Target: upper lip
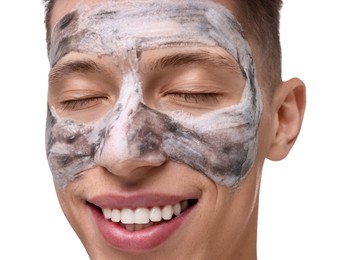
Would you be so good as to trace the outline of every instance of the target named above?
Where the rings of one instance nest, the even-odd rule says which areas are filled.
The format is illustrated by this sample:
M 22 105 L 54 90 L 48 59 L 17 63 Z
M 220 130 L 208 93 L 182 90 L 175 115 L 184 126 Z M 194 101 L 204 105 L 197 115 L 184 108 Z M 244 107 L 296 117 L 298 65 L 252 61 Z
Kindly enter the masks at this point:
M 88 202 L 100 208 L 109 208 L 113 209 L 132 208 L 132 209 L 139 208 L 148 208 L 158 206 L 173 205 L 182 201 L 194 199 L 199 199 L 195 196 L 191 195 L 185 195 L 177 196 L 179 195 L 157 194 L 140 194 L 125 196 L 121 195 L 105 194 L 103 195 L 96 196 L 88 200 Z

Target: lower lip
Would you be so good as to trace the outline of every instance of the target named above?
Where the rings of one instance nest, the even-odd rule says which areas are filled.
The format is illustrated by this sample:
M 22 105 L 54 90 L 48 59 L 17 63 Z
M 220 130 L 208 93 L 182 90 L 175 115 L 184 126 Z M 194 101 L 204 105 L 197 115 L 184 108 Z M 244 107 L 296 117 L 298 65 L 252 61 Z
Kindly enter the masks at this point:
M 127 230 L 118 224 L 105 219 L 103 215 L 98 208 L 90 206 L 91 211 L 100 232 L 104 238 L 108 243 L 114 247 L 122 250 L 131 252 L 146 251 L 151 250 L 157 247 L 162 244 L 175 233 L 191 212 L 194 207 L 190 208 L 185 211 L 180 215 L 169 221 L 164 222 L 154 225 L 142 230 L 132 232 Z

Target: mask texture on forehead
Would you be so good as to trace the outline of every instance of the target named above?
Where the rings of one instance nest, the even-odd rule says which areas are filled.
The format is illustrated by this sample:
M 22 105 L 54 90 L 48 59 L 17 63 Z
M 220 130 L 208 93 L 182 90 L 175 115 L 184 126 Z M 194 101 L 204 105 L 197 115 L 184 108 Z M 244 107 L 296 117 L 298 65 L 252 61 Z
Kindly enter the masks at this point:
M 122 0 L 105 3 L 90 7 L 81 6 L 61 19 L 56 25 L 52 33 L 49 55 L 51 66 L 54 67 L 62 57 L 71 52 L 89 53 L 101 55 L 111 55 L 122 72 L 123 77 L 120 95 L 113 109 L 103 118 L 95 122 L 87 124 L 59 117 L 53 107 L 48 108 L 46 139 L 47 158 L 55 181 L 62 189 L 70 182 L 74 180 L 88 170 L 98 166 L 104 167 L 111 171 L 114 163 L 130 160 L 145 160 L 157 164 L 170 159 L 187 165 L 217 182 L 230 188 L 237 187 L 246 176 L 255 161 L 258 139 L 258 127 L 262 108 L 260 92 L 256 79 L 254 64 L 249 46 L 242 34 L 241 28 L 234 16 L 224 7 L 211 1 L 184 1 L 162 0 L 136 1 L 135 4 Z M 161 112 L 147 107 L 143 101 L 142 86 L 138 71 L 138 56 L 142 51 L 169 47 L 172 46 L 217 46 L 223 48 L 236 59 L 245 78 L 245 85 L 240 103 L 195 117 L 180 111 Z

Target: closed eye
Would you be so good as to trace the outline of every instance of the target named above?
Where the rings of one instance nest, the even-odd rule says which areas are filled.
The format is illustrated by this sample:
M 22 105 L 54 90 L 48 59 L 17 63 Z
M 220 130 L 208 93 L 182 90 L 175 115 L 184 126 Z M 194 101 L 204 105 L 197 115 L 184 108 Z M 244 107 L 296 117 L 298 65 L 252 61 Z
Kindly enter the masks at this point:
M 193 103 L 200 104 L 198 103 L 211 104 L 218 104 L 219 102 L 219 95 L 221 94 L 215 93 L 169 93 L 168 96 L 172 99 L 176 101 L 181 101 L 189 103 Z
M 60 106 L 62 110 L 73 111 L 81 110 L 90 108 L 95 106 L 101 103 L 105 100 L 107 100 L 107 97 L 99 97 L 95 96 L 97 97 L 86 97 L 71 99 L 65 100 L 60 102 L 61 105 Z

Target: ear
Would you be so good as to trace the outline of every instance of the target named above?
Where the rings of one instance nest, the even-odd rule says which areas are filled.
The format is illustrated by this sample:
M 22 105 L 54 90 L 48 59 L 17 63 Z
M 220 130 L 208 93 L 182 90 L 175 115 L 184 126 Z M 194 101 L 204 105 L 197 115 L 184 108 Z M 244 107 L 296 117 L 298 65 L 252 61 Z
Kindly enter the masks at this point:
M 269 149 L 267 157 L 268 159 L 276 161 L 284 159 L 288 155 L 298 136 L 301 128 L 306 104 L 306 89 L 304 84 L 300 79 L 294 78 L 282 83 L 275 91 L 272 105 L 274 110 L 273 127 L 273 141 Z

